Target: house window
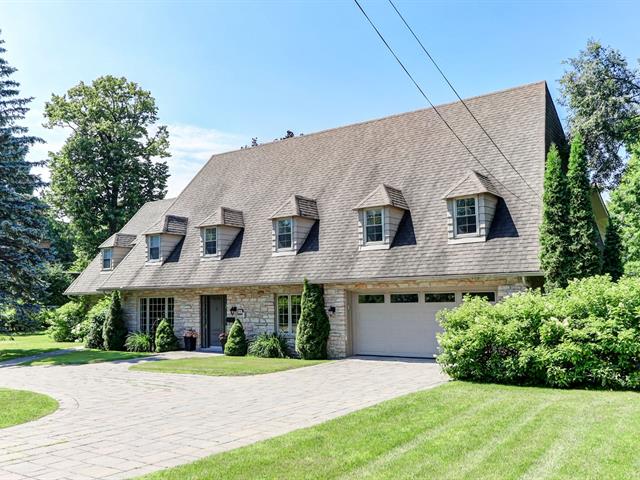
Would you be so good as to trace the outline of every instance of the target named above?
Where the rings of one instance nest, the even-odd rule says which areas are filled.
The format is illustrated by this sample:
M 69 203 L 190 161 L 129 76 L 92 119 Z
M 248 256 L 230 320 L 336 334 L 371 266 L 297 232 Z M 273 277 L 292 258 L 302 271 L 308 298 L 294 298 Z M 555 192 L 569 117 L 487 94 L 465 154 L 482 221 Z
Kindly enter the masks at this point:
M 425 303 L 455 303 L 455 293 L 425 293 Z
M 210 228 L 204 228 L 204 256 L 211 255 L 215 255 L 217 252 L 217 229 L 214 227 Z
M 113 252 L 112 248 L 106 248 L 102 250 L 102 269 L 105 270 L 110 270 L 112 267 L 112 258 Z
M 383 214 L 382 209 L 372 209 L 370 210 L 366 210 L 364 214 L 365 224 L 365 243 L 374 242 L 383 242 Z
M 418 303 L 418 299 L 419 297 L 417 293 L 415 294 L 392 294 L 390 295 L 390 299 L 391 303 Z
M 358 298 L 358 303 L 363 304 L 373 304 L 384 303 L 385 299 L 383 294 L 365 294 L 363 295 L 359 295 Z
M 149 260 L 151 261 L 160 259 L 160 235 L 152 235 L 148 237 L 148 242 Z
M 463 293 L 463 297 L 467 296 L 472 297 L 478 297 L 483 298 L 488 301 L 491 302 L 495 302 L 495 292 L 465 292 L 467 293 Z
M 456 227 L 456 235 L 476 234 L 477 230 L 476 203 L 476 199 L 472 197 L 468 198 L 456 199 L 455 204 L 456 209 L 455 213 Z
M 173 327 L 174 320 L 174 297 L 152 297 L 150 298 L 140 298 L 139 311 L 139 327 L 141 332 L 147 333 L 155 338 L 155 333 L 157 326 L 162 319 L 166 318 Z
M 296 332 L 297 325 L 301 312 L 301 295 L 278 295 L 277 300 L 277 326 L 279 332 L 295 334 Z
M 292 218 L 286 218 L 284 219 L 279 219 L 277 222 L 277 249 L 288 249 L 292 248 Z

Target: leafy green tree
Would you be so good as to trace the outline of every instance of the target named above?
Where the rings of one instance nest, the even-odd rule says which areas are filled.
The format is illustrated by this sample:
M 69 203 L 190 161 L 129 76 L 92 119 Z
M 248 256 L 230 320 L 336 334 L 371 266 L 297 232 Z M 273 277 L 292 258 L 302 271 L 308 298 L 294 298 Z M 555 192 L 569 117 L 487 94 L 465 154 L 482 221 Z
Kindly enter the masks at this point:
M 624 268 L 621 255 L 622 245 L 617 220 L 613 217 L 611 217 L 607 226 L 606 234 L 603 252 L 603 263 L 602 274 L 609 274 L 614 281 L 617 281 L 624 273 Z
M 586 277 L 596 275 L 601 271 L 602 260 L 601 251 L 598 245 L 599 237 L 591 201 L 591 186 L 589 180 L 586 153 L 580 133 L 576 133 L 572 140 L 567 173 L 567 181 L 569 196 L 569 213 L 568 220 L 570 244 L 569 249 L 570 256 L 567 271 L 570 279 Z
M 310 284 L 306 278 L 304 281 L 303 292 L 301 302 L 301 314 L 298 322 L 296 334 L 296 350 L 302 359 L 323 359 L 327 358 L 327 345 L 330 329 L 330 323 L 325 309 L 323 291 L 321 286 L 316 284 Z
M 592 181 L 603 186 L 611 186 L 617 184 L 624 165 L 626 147 L 640 139 L 640 72 L 630 67 L 620 52 L 610 47 L 606 47 L 594 40 L 589 40 L 585 49 L 579 52 L 578 56 L 567 60 L 568 69 L 560 80 L 561 103 L 567 107 L 569 124 L 572 134 L 579 133 L 583 136 Z
M 543 210 L 543 218 L 540 229 L 540 238 L 541 248 L 540 253 L 541 267 L 545 274 L 546 287 L 550 289 L 566 286 L 568 281 L 567 273 L 567 262 L 569 255 L 569 239 L 568 230 L 569 202 L 567 182 L 563 166 L 563 161 L 555 143 L 548 151 L 544 179 Z
M 155 126 L 158 119 L 155 101 L 149 92 L 122 77 L 103 76 L 88 85 L 82 82 L 63 95 L 53 95 L 45 107 L 46 127 L 62 127 L 70 129 L 71 133 L 60 152 L 50 154 L 51 184 L 50 198 L 57 214 L 69 219 L 75 238 L 77 255 L 85 261 L 94 257 L 99 244 L 122 227 L 145 202 L 161 199 L 166 195 L 168 168 L 166 162 L 157 160 L 169 156 L 167 126 Z
M 116 350 L 120 351 L 124 350 L 127 333 L 127 329 L 123 317 L 120 292 L 116 290 L 112 293 L 110 307 L 103 326 L 103 343 L 105 350 Z
M 34 194 L 43 184 L 39 177 L 31 172 L 32 167 L 38 164 L 25 160 L 30 147 L 43 140 L 28 135 L 28 128 L 18 125 L 24 120 L 31 98 L 23 98 L 19 96 L 19 83 L 12 79 L 15 68 L 11 67 L 4 58 L 4 41 L 0 38 L 0 331 L 7 330 L 9 325 L 3 319 L 11 317 L 12 328 L 27 326 L 33 319 L 34 314 L 38 311 L 46 286 L 42 273 L 48 255 L 42 244 L 46 231 L 45 206 Z
M 623 261 L 626 269 L 640 264 L 640 144 L 636 144 L 631 150 L 632 154 L 620 182 L 619 186 L 611 192 L 610 210 L 612 215 L 618 222 L 623 250 Z M 631 270 L 638 271 L 637 267 Z
M 162 319 L 157 327 L 155 337 L 155 351 L 159 353 L 164 352 L 178 350 L 179 348 L 179 342 L 174 333 L 171 323 L 166 319 Z
M 247 354 L 248 344 L 243 326 L 240 320 L 236 319 L 231 328 L 224 349 L 224 354 L 231 356 L 244 356 Z

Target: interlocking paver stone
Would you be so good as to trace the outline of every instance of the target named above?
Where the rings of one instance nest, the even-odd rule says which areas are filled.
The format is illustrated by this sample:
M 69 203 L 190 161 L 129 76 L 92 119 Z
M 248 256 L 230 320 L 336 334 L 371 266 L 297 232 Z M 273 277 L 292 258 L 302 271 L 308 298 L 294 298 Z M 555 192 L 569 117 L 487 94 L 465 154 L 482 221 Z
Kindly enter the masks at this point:
M 66 479 L 129 478 L 190 461 L 322 422 L 398 396 L 438 385 L 448 380 L 437 365 L 430 361 L 391 359 L 351 358 L 315 366 L 265 375 L 242 377 L 216 377 L 154 373 L 127 370 L 132 362 L 123 362 L 73 366 L 0 366 L 0 386 L 41 392 L 56 398 L 60 404 L 59 410 L 43 419 L 0 430 L 0 479 L 25 478 L 40 480 Z M 174 358 L 186 355 L 178 352 L 166 356 Z

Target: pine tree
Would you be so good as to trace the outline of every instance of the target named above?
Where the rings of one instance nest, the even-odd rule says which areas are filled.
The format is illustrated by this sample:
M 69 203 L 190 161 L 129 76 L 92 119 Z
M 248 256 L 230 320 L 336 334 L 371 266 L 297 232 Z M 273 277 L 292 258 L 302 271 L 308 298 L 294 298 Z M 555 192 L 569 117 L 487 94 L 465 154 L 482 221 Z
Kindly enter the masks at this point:
M 44 185 L 38 176 L 31 173 L 31 168 L 39 164 L 25 160 L 30 147 L 43 140 L 28 135 L 28 129 L 17 124 L 23 121 L 28 110 L 27 106 L 32 98 L 19 98 L 19 83 L 10 78 L 16 69 L 11 67 L 3 57 L 6 50 L 2 47 L 4 41 L 0 38 L 0 332 L 9 326 L 2 320 L 8 318 L 7 313 L 12 312 L 12 325 L 23 329 L 28 327 L 33 314 L 38 310 L 40 301 L 46 287 L 42 272 L 46 262 L 47 254 L 41 243 L 45 235 L 45 206 L 34 194 L 35 190 Z
M 563 161 L 556 145 L 552 145 L 547 155 L 544 183 L 543 210 L 543 218 L 540 230 L 541 249 L 540 253 L 541 267 L 545 274 L 546 285 L 549 289 L 567 286 L 567 261 L 569 254 L 569 239 L 567 230 L 569 211 L 569 201 L 566 177 L 563 170 Z
M 231 328 L 224 349 L 224 354 L 230 356 L 244 356 L 247 354 L 248 344 L 243 326 L 240 320 L 236 319 Z
M 577 133 L 572 140 L 567 175 L 567 180 L 569 195 L 569 237 L 571 241 L 569 248 L 570 252 L 568 270 L 569 278 L 582 278 L 598 274 L 601 270 L 602 260 L 602 253 L 598 245 L 599 235 L 596 225 L 591 200 L 591 187 L 588 174 L 588 165 L 584 146 L 581 135 Z
M 624 274 L 624 268 L 621 256 L 622 245 L 617 220 L 613 217 L 611 217 L 607 227 L 603 253 L 603 263 L 602 274 L 609 274 L 614 281 L 616 281 Z
M 103 328 L 103 341 L 105 350 L 116 350 L 120 351 L 124 350 L 127 333 L 127 329 L 123 317 L 121 303 L 120 291 L 114 291 L 111 298 L 111 304 Z
M 305 278 L 304 282 L 303 291 L 301 302 L 301 314 L 298 322 L 296 334 L 296 350 L 303 359 L 323 359 L 327 358 L 327 345 L 330 329 L 330 323 L 327 314 L 325 310 L 323 292 L 320 285 L 310 284 Z

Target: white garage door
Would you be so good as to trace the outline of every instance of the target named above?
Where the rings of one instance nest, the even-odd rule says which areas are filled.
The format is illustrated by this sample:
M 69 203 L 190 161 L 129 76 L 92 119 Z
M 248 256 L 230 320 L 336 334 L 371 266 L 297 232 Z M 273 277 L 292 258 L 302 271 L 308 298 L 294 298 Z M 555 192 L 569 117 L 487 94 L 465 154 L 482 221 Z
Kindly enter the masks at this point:
M 423 293 L 412 293 L 355 294 L 354 303 L 354 353 L 358 355 L 374 355 L 420 357 L 434 357 L 438 351 L 436 335 L 441 329 L 436 319 L 436 313 L 443 308 L 451 308 L 460 303 L 461 295 L 452 292 L 438 293 Z

